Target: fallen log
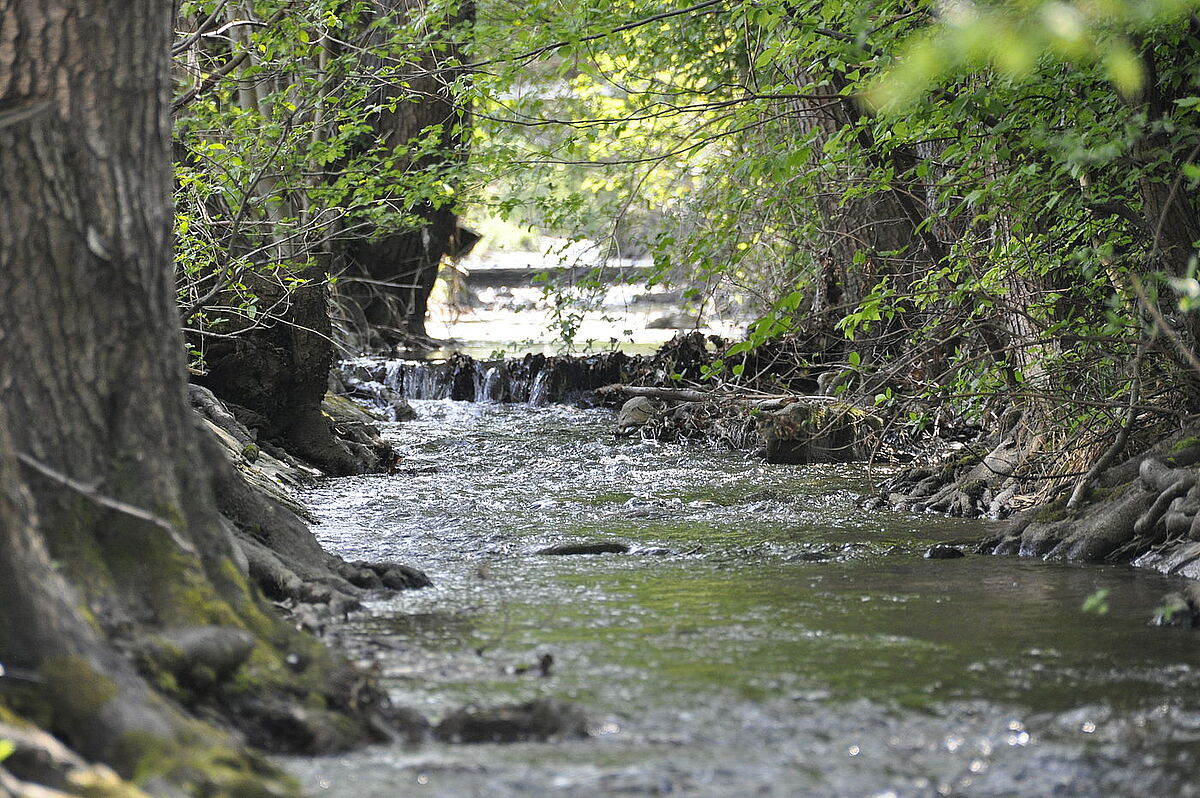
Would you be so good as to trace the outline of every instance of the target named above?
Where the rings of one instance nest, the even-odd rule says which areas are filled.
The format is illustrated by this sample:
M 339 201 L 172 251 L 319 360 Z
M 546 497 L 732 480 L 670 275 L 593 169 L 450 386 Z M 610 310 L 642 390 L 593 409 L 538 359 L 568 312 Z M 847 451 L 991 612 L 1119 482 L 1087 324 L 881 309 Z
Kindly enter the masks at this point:
M 707 402 L 724 401 L 749 403 L 755 408 L 765 410 L 774 410 L 796 403 L 818 405 L 823 405 L 845 401 L 836 397 L 824 396 L 735 394 L 684 388 L 672 388 L 649 386 L 635 386 L 620 384 L 612 384 L 595 389 L 596 393 L 602 395 L 616 393 L 683 402 Z

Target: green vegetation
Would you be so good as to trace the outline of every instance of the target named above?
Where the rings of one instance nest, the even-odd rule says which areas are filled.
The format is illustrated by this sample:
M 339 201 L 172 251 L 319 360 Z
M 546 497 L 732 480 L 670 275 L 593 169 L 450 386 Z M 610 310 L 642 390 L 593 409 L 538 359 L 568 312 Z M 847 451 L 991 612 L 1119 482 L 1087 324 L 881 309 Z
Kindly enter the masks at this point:
M 810 356 L 878 377 L 884 399 L 951 397 L 971 420 L 994 418 L 998 395 L 1030 406 L 1069 434 L 1111 428 L 1133 380 L 1154 379 L 1153 414 L 1196 405 L 1191 382 L 1196 322 L 1189 312 L 1200 289 L 1195 279 L 1197 109 L 1195 27 L 1188 4 L 986 4 L 939 16 L 933 3 L 767 3 L 665 7 L 663 20 L 629 7 L 630 29 L 614 34 L 611 22 L 548 13 L 550 24 L 507 29 L 503 52 L 546 49 L 536 60 L 491 65 L 482 86 L 477 167 L 493 163 L 495 207 L 565 234 L 604 236 L 613 252 L 651 249 L 660 279 L 680 283 L 697 309 L 744 303 L 762 315 L 725 361 L 787 333 L 837 333 Z M 505 157 L 521 165 L 518 181 L 505 182 Z
M 1083 612 L 1099 615 L 1106 615 L 1109 611 L 1108 597 L 1110 592 L 1108 589 L 1101 588 L 1089 595 L 1085 600 L 1081 608 Z
M 456 3 L 429 4 L 418 13 L 397 2 L 372 3 L 329 0 L 300 4 L 276 0 L 248 3 L 180 2 L 175 52 L 178 92 L 174 101 L 176 260 L 181 311 L 195 363 L 203 363 L 205 342 L 287 319 L 295 289 L 320 279 L 336 283 L 351 245 L 421 228 L 429 220 L 421 213 L 450 204 L 457 193 L 448 174 L 460 157 L 457 143 L 462 112 L 415 130 L 405 120 L 416 108 L 430 105 L 429 69 L 458 61 L 446 48 L 458 36 L 467 6 Z
M 1095 451 L 1121 419 L 1136 386 L 1142 398 L 1136 417 L 1147 428 L 1200 408 L 1196 257 L 1200 137 L 1196 5 L 1185 0 L 981 4 L 943 9 L 930 2 L 706 2 L 645 7 L 617 1 L 574 7 L 486 0 L 469 23 L 456 3 L 429 2 L 422 14 L 374 13 L 367 4 L 326 0 L 299 8 L 280 2 L 254 3 L 255 24 L 235 25 L 225 37 L 182 51 L 189 87 L 178 110 L 177 230 L 182 296 L 188 328 L 239 329 L 287 304 L 266 307 L 251 273 L 286 288 L 335 241 L 423 224 L 413 209 L 433 205 L 468 212 L 484 226 L 598 240 L 602 257 L 649 254 L 655 265 L 649 283 L 676 285 L 692 310 L 750 312 L 758 318 L 706 376 L 723 381 L 749 380 L 747 365 L 763 347 L 786 336 L 800 341 L 789 357 L 804 367 L 844 369 L 837 391 L 864 391 L 919 430 L 932 424 L 927 406 L 950 400 L 959 419 L 987 425 L 1013 404 L 1026 410 L 1026 429 L 1051 430 L 1042 452 Z M 378 120 L 430 100 L 417 83 L 431 74 L 429 53 L 441 53 L 442 96 L 455 98 L 457 136 L 470 138 L 469 162 L 436 125 L 399 142 Z M 559 333 L 572 336 L 576 309 L 602 287 L 597 276 L 556 288 Z M 198 26 L 218 3 L 183 3 L 182 18 Z M 215 284 L 225 288 L 217 305 L 200 302 Z

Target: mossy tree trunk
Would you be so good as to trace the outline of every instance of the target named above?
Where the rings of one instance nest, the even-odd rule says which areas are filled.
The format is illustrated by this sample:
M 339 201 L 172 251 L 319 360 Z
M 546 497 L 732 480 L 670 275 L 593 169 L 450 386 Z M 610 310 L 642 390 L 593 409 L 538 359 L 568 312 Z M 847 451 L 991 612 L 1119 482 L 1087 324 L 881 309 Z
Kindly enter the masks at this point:
M 0 361 L 5 365 L 0 397 L 9 414 L 11 433 L 50 553 L 63 562 L 68 576 L 118 600 L 105 613 L 172 622 L 180 611 L 176 595 L 191 579 L 209 577 L 229 596 L 238 592 L 222 575 L 222 563 L 235 559 L 232 542 L 212 499 L 185 396 L 185 369 L 171 273 L 169 121 L 164 113 L 171 14 L 170 3 L 58 2 L 7 4 L 0 21 L 6 33 L 0 40 L 0 107 L 23 105 L 32 112 L 0 131 L 0 313 Z
M 257 638 L 256 667 L 281 683 L 294 679 L 281 662 L 285 646 L 313 645 L 264 612 L 245 581 L 246 561 L 216 504 L 210 461 L 185 397 L 186 371 L 175 300 L 171 242 L 169 68 L 173 4 L 148 0 L 0 0 L 0 421 L 0 535 L 0 663 L 16 663 L 35 674 L 20 707 L 87 754 L 144 776 L 152 740 L 156 762 L 165 770 L 173 767 L 164 753 L 225 746 L 228 739 L 185 718 L 143 682 L 119 651 L 131 649 L 141 637 L 167 628 L 220 625 L 250 630 Z M 176 778 L 193 783 L 210 777 L 191 769 Z
M 0 566 L 0 663 L 17 674 L 42 680 L 45 698 L 43 718 L 56 716 L 70 730 L 64 735 L 81 753 L 109 761 L 121 759 L 121 738 L 138 733 L 169 737 L 176 729 L 169 712 L 154 700 L 130 666 L 105 646 L 80 597 L 55 568 L 42 538 L 30 495 L 25 486 L 0 407 L 0 544 L 4 552 Z

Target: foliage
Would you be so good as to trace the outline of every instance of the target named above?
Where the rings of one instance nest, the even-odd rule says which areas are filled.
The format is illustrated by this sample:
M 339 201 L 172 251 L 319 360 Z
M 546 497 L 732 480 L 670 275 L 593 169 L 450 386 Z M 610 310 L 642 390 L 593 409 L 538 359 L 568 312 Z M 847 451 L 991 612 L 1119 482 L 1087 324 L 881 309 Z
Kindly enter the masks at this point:
M 431 130 L 406 142 L 387 141 L 371 120 L 423 99 L 415 81 L 435 73 L 423 55 L 467 35 L 452 28 L 453 6 L 434 0 L 415 13 L 376 14 L 377 4 L 322 0 L 301 6 L 265 0 L 253 6 L 253 20 L 181 49 L 191 97 L 179 116 L 178 234 L 185 313 L 192 328 L 277 313 L 287 288 L 341 236 L 414 224 L 415 205 L 473 202 L 476 210 L 573 239 L 601 239 L 607 258 L 647 253 L 655 264 L 648 282 L 677 284 L 693 309 L 708 314 L 749 307 L 759 318 L 708 375 L 737 381 L 761 372 L 746 366 L 783 336 L 801 342 L 803 373 L 841 369 L 856 376 L 834 382 L 843 391 L 855 384 L 887 404 L 954 401 L 964 420 L 987 423 L 1015 403 L 1061 432 L 1059 443 L 1094 444 L 1121 418 L 1134 386 L 1143 383 L 1142 419 L 1200 410 L 1196 246 L 1200 233 L 1199 27 L 1192 0 L 955 3 L 903 0 L 668 2 L 652 7 L 616 0 L 571 5 L 482 0 L 470 36 L 469 60 L 445 87 L 472 115 L 471 162 L 442 149 L 443 131 Z M 554 293 L 558 332 L 571 337 L 599 274 Z M 217 3 L 184 3 L 180 18 L 194 31 Z M 923 409 L 907 408 L 912 424 L 927 423 Z
M 180 3 L 177 60 L 180 92 L 176 99 L 176 234 L 180 300 L 184 324 L 201 343 L 205 334 L 225 335 L 285 317 L 292 289 L 310 279 L 322 279 L 339 241 L 383 235 L 420 224 L 411 209 L 423 203 L 436 207 L 457 201 L 451 173 L 460 154 L 442 151 L 443 129 L 428 128 L 409 140 L 393 141 L 383 120 L 426 98 L 409 76 L 428 69 L 422 52 L 462 33 L 452 28 L 458 4 L 433 2 L 419 15 L 405 13 L 405 5 L 328 0 L 299 4 L 275 0 L 252 3 L 206 1 Z
M 680 283 L 694 306 L 708 312 L 744 303 L 760 316 L 711 374 L 731 378 L 722 366 L 786 335 L 809 341 L 812 365 L 854 371 L 864 388 L 888 402 L 953 400 L 968 421 L 989 422 L 1014 403 L 1059 432 L 1059 442 L 1088 448 L 1119 420 L 1134 382 L 1149 380 L 1141 420 L 1200 409 L 1195 380 L 1200 283 L 1196 271 L 1200 134 L 1199 29 L 1190 0 L 944 4 L 874 0 L 802 3 L 768 0 L 752 3 L 589 4 L 572 11 L 537 4 L 524 24 L 504 1 L 480 6 L 477 168 L 491 176 L 495 210 L 562 233 L 607 237 L 614 252 L 648 248 L 657 280 Z

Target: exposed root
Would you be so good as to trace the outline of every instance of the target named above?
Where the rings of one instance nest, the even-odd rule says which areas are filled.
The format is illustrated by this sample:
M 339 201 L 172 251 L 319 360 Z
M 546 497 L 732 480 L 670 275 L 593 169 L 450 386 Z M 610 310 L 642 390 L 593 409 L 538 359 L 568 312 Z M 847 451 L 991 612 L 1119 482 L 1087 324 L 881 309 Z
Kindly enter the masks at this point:
M 1195 462 L 1200 461 L 1200 443 L 1186 438 L 1170 450 L 1166 445 L 1103 472 L 1088 501 L 1072 512 L 1065 502 L 1052 503 L 1020 514 L 1005 532 L 980 545 L 982 552 L 1095 562 L 1134 562 L 1168 572 L 1185 572 L 1200 560 L 1200 486 Z

